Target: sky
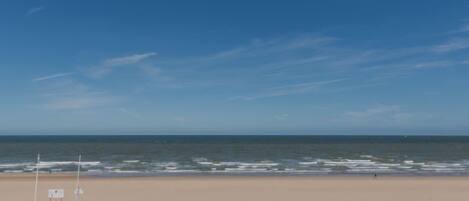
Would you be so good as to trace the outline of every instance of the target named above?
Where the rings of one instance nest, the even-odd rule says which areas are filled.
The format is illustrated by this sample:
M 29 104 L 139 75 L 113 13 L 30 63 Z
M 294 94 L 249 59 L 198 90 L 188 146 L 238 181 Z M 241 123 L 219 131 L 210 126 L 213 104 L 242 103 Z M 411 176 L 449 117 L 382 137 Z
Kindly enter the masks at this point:
M 72 1 L 45 0 L 41 1 L 0 1 L 0 130 L 286 130 L 374 130 L 403 132 L 422 131 L 448 133 L 469 131 L 469 1 L 374 1 L 370 0 L 344 1 L 205 1 Z

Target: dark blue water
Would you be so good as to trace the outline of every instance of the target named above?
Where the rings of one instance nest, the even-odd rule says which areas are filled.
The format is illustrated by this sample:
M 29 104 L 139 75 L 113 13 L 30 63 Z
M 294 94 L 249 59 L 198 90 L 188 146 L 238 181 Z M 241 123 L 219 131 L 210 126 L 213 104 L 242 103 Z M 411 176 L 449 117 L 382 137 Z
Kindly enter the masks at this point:
M 435 175 L 469 175 L 469 137 L 463 136 L 301 136 L 270 136 L 266 135 L 246 136 L 186 136 L 182 135 L 172 136 L 108 136 L 0 136 L 0 172 L 33 172 L 36 153 L 41 153 L 40 170 L 46 172 L 66 172 L 75 170 L 77 157 L 80 152 L 83 156 L 83 169 L 87 174 L 118 175 L 132 174 L 149 175 L 182 174 L 232 174 L 317 175 L 340 174 L 376 174 Z

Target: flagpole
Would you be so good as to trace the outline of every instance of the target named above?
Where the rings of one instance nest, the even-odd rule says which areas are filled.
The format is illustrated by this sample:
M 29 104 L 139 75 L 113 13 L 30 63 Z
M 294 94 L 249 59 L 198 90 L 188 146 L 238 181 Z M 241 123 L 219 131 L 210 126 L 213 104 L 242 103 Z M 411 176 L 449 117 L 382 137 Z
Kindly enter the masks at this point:
M 79 184 L 80 180 L 79 180 L 80 175 L 81 161 L 81 154 L 79 154 L 78 164 L 77 173 L 76 185 L 75 200 L 78 201 L 80 200 L 79 195 L 80 197 L 80 188 Z
M 37 195 L 38 185 L 39 171 L 40 155 L 38 152 L 36 166 L 36 171 L 35 186 L 34 197 L 34 201 L 37 201 Z

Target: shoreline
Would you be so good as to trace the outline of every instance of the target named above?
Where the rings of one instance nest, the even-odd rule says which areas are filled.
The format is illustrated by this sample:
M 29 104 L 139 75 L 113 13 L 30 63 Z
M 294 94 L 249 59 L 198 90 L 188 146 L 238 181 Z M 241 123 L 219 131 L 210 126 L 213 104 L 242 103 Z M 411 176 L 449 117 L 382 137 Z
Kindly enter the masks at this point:
M 136 175 L 114 174 L 97 175 L 85 174 L 81 173 L 80 178 L 85 178 L 90 179 L 94 178 L 103 179 L 110 179 L 114 178 L 118 179 L 123 178 L 134 178 L 138 179 L 143 178 L 369 178 L 373 179 L 386 178 L 465 178 L 469 179 L 469 175 L 450 175 L 452 174 L 444 175 L 415 175 L 393 174 L 378 174 L 376 178 L 373 174 L 341 174 L 319 175 L 315 175 L 311 174 L 307 175 L 295 175 L 287 174 L 283 175 L 279 174 L 255 174 L 251 175 L 247 174 L 162 174 Z M 39 176 L 41 178 L 62 178 L 67 179 L 76 177 L 76 172 L 62 172 L 60 173 L 40 173 Z M 35 178 L 35 173 L 0 173 L 0 179 L 14 178 L 17 179 L 21 178 L 28 179 Z

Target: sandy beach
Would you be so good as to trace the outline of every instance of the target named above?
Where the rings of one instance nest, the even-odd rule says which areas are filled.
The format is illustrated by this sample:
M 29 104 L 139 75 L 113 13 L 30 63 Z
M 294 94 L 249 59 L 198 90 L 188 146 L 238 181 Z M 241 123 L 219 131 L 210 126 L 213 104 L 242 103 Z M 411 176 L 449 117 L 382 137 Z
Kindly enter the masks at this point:
M 341 176 L 319 177 L 229 177 L 214 176 L 200 177 L 194 176 L 192 177 L 123 177 L 113 178 L 83 177 L 81 185 L 85 192 L 82 201 L 134 201 L 143 200 L 188 201 L 217 201 L 221 200 L 230 201 L 248 200 L 267 201 L 301 200 L 354 201 L 374 201 L 378 200 L 387 201 L 443 200 L 448 201 L 464 201 L 469 197 L 469 178 L 465 177 L 380 177 L 376 179 L 369 177 L 347 177 Z M 1 175 L 0 180 L 0 200 L 11 201 L 27 201 L 33 199 L 34 179 L 29 175 Z M 73 201 L 74 178 L 70 176 L 58 176 L 42 175 L 40 181 L 38 201 L 47 201 L 47 188 L 65 188 L 65 201 Z

